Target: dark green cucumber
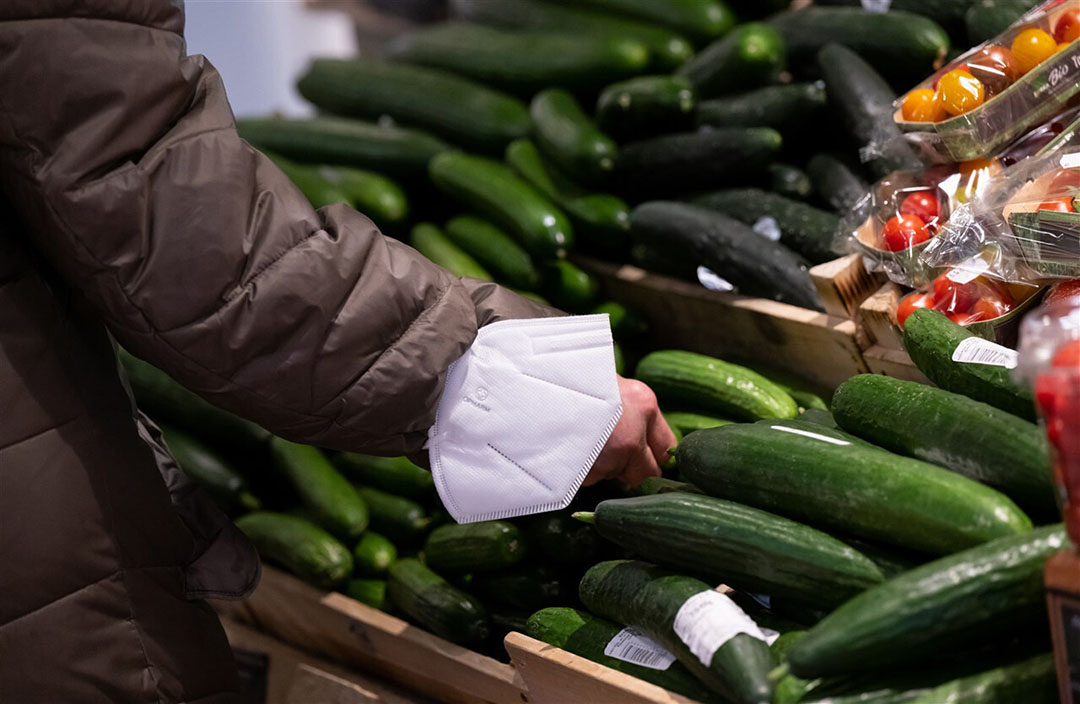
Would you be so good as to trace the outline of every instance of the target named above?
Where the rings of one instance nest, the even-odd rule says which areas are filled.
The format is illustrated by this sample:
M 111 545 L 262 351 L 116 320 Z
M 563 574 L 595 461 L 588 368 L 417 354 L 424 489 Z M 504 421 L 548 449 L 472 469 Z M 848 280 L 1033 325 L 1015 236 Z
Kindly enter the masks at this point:
M 544 270 L 543 292 L 548 300 L 556 306 L 571 312 L 585 312 L 595 304 L 599 290 L 599 283 L 595 277 L 569 261 L 559 260 L 548 264 Z
M 867 166 L 879 179 L 896 170 L 913 170 L 922 168 L 921 162 L 912 148 L 903 138 L 893 119 L 895 92 L 867 62 L 852 50 L 838 44 L 829 44 L 822 49 L 816 58 L 826 83 L 826 89 L 830 106 L 859 150 L 868 154 Z M 877 15 L 886 20 L 890 19 L 885 15 Z
M 736 24 L 735 16 L 727 5 L 719 0 L 562 0 L 565 4 L 590 6 L 613 14 L 631 16 L 647 22 L 662 25 L 698 43 L 704 43 L 727 34 Z
M 378 533 L 367 531 L 360 538 L 353 551 L 355 573 L 360 576 L 373 577 L 384 575 L 391 565 L 397 558 L 397 550 L 393 543 Z
M 617 147 L 614 141 L 598 129 L 595 123 L 583 111 L 574 96 L 562 89 L 550 88 L 537 93 L 530 105 L 534 138 L 541 151 L 573 178 L 583 183 L 592 184 L 604 181 L 613 169 L 617 153 Z
M 438 527 L 429 534 L 424 549 L 426 564 L 437 572 L 446 574 L 455 573 L 468 573 L 497 570 L 515 565 L 523 559 L 526 553 L 526 545 L 518 529 L 514 524 L 504 521 L 485 521 L 471 524 L 449 524 Z
M 848 213 L 869 190 L 869 186 L 858 174 L 842 161 L 834 156 L 826 153 L 821 153 L 811 157 L 807 164 L 807 172 L 813 184 L 818 198 L 833 210 L 841 214 Z
M 474 575 L 469 588 L 487 603 L 496 603 L 509 608 L 531 611 L 544 607 L 563 603 L 566 596 L 563 581 L 554 571 L 547 567 L 535 565 L 520 565 L 510 569 Z
M 792 199 L 804 201 L 810 199 L 814 191 L 813 184 L 808 174 L 804 171 L 794 166 L 777 162 L 769 165 L 769 188 L 776 194 Z
M 408 218 L 409 209 L 407 196 L 400 186 L 390 179 L 374 172 L 347 167 L 322 165 L 317 167 L 318 175 L 333 185 L 348 198 L 347 202 L 369 217 L 378 225 L 384 228 L 399 225 Z
M 451 73 L 429 68 L 365 59 L 315 59 L 296 85 L 300 93 L 321 110 L 341 115 L 373 119 L 386 115 L 401 123 L 426 129 L 464 147 L 495 153 L 501 152 L 509 141 L 528 135 L 530 120 L 527 108 L 520 100 Z
M 818 81 L 783 85 L 767 86 L 743 93 L 700 102 L 697 113 L 697 124 L 715 127 L 771 127 L 786 136 L 793 132 L 804 132 L 807 126 L 821 120 L 826 103 L 824 85 Z
M 646 322 L 634 312 L 618 302 L 608 301 L 598 305 L 591 310 L 592 314 L 608 314 L 613 337 L 619 341 L 637 338 L 646 333 L 648 329 Z
M 966 646 L 972 647 L 1017 630 L 1045 616 L 1043 570 L 1046 559 L 1069 544 L 1062 525 L 1040 528 L 1024 535 L 1005 537 L 918 567 L 852 599 L 812 628 L 806 637 L 788 653 L 792 671 L 803 678 L 892 668 L 922 660 L 930 660 Z
M 648 477 L 635 487 L 627 487 L 627 494 L 632 497 L 643 496 L 649 496 L 677 492 L 685 492 L 697 494 L 702 494 L 701 490 L 688 483 L 662 477 Z
M 527 96 L 549 87 L 559 87 L 574 91 L 594 90 L 613 81 L 624 79 L 644 71 L 650 60 L 649 48 L 642 43 L 626 36 L 584 36 L 558 31 L 519 33 L 473 24 L 448 23 L 413 31 L 394 40 L 387 47 L 387 54 L 393 59 L 449 71 L 517 95 Z
M 1056 494 L 1044 432 L 1036 425 L 986 404 L 934 387 L 872 374 L 854 376 L 839 386 L 833 397 L 832 414 L 841 428 L 888 450 L 938 465 L 998 489 L 1029 511 L 1040 514 L 1056 513 Z
M 796 419 L 770 419 L 758 421 L 757 424 L 777 430 L 799 434 L 811 434 L 818 439 L 826 438 L 845 443 L 867 447 L 874 447 L 871 443 L 836 428 L 829 428 L 814 422 Z
M 681 476 L 710 494 L 770 511 L 822 528 L 907 549 L 944 555 L 1000 537 L 1031 531 L 1031 521 L 1010 499 L 990 488 L 940 467 L 839 438 L 827 429 L 810 424 L 812 431 L 769 423 L 725 426 L 692 433 L 679 445 L 678 458 Z
M 1015 664 L 998 668 L 940 685 L 914 699 L 912 704 L 1012 704 L 1022 702 L 1026 704 L 1056 704 L 1059 700 L 1053 653 L 1046 653 Z
M 412 500 L 369 487 L 359 487 L 358 492 L 369 508 L 371 527 L 376 531 L 397 543 L 414 543 L 423 535 L 430 525 L 431 518 L 426 515 L 422 506 Z
M 827 411 L 829 407 L 828 403 L 819 395 L 811 391 L 795 388 L 787 384 L 776 381 L 775 383 L 785 390 L 796 402 L 799 405 L 800 409 L 807 410 L 813 409 Z
M 833 250 L 833 243 L 840 226 L 840 219 L 835 215 L 806 204 L 755 188 L 741 188 L 712 192 L 694 199 L 694 203 L 722 213 L 750 225 L 758 223 L 764 218 L 772 218 L 779 230 L 780 242 L 814 263 L 820 263 L 837 258 Z
M 696 412 L 666 412 L 663 414 L 669 425 L 678 429 L 684 436 L 694 431 L 731 424 L 733 421 L 697 413 Z
M 829 428 L 837 428 L 836 422 L 829 411 L 811 407 L 803 411 L 796 419 L 809 422 Z
M 613 195 L 602 193 L 589 193 L 567 179 L 543 158 L 536 146 L 530 140 L 517 140 L 509 145 L 506 152 L 506 161 L 522 179 L 558 206 L 569 217 L 578 240 L 588 248 L 605 253 L 618 253 L 627 244 L 629 224 L 629 208 L 623 200 Z
M 257 511 L 261 505 L 259 499 L 252 494 L 245 478 L 209 447 L 182 431 L 163 425 L 161 430 L 169 450 L 183 472 L 194 480 L 228 513 L 239 511 Z
M 405 614 L 436 635 L 459 644 L 472 645 L 480 643 L 488 638 L 489 624 L 486 610 L 476 599 L 456 588 L 416 559 L 400 559 L 391 566 L 387 586 L 387 593 L 391 602 Z
M 317 167 L 295 163 L 276 154 L 268 154 L 275 164 L 303 194 L 314 208 L 318 209 L 336 203 L 350 203 L 349 198 L 343 191 L 320 174 Z
M 540 275 L 527 252 L 500 229 L 488 221 L 472 216 L 459 216 L 448 221 L 444 227 L 446 236 L 455 244 L 472 257 L 488 271 L 492 272 L 497 280 L 511 286 L 528 289 L 538 287 Z
M 519 178 L 506 166 L 496 161 L 459 152 L 449 152 L 432 159 L 429 170 L 430 177 L 438 188 L 460 203 L 493 220 L 502 227 L 533 255 L 544 257 L 563 256 L 573 242 L 572 227 L 565 217 L 551 201 Z
M 696 93 L 690 81 L 680 76 L 655 75 L 638 77 L 607 86 L 600 95 L 597 104 L 597 120 L 601 129 L 620 141 L 648 138 L 660 134 L 688 130 L 693 126 L 696 103 Z
M 696 579 L 671 573 L 646 563 L 634 561 L 609 561 L 593 566 L 582 578 L 579 588 L 579 597 L 588 610 L 601 617 L 639 629 L 674 655 L 696 677 L 716 693 L 735 704 L 767 704 L 771 699 L 772 686 L 768 676 L 773 662 L 766 642 L 742 631 L 723 643 L 703 664 L 676 632 L 674 626 L 678 613 L 688 599 L 704 592 L 712 591 L 712 587 Z M 734 613 L 741 613 L 740 609 L 731 602 L 730 607 Z M 728 599 L 717 593 L 717 601 Z
M 647 56 L 644 62 L 657 71 L 671 71 L 692 56 L 693 48 L 688 40 L 676 33 L 647 22 L 617 17 L 607 13 L 562 6 L 555 3 L 536 0 L 452 0 L 452 6 L 459 17 L 470 21 L 522 30 L 539 30 L 587 38 L 593 42 L 610 37 L 631 40 L 645 48 Z M 526 57 L 533 47 L 518 45 Z M 634 67 L 639 69 L 643 61 L 635 56 Z M 548 55 L 541 52 L 540 59 L 546 59 Z
M 382 490 L 388 493 L 410 498 L 425 498 L 435 494 L 435 487 L 431 472 L 416 465 L 405 457 L 381 457 L 344 452 L 336 455 L 332 462 L 348 477 L 359 484 Z
M 285 514 L 259 511 L 238 518 L 235 523 L 249 539 L 263 558 L 284 567 L 297 576 L 318 586 L 333 587 L 342 583 L 352 573 L 353 563 L 349 550 L 339 541 L 321 528 L 306 520 Z
M 738 27 L 722 38 L 715 41 L 678 69 L 677 74 L 690 80 L 701 98 L 710 98 L 727 93 L 753 88 L 770 83 L 776 78 L 783 66 L 786 54 L 785 41 L 775 29 L 764 23 L 747 23 Z
M 377 609 L 384 610 L 387 605 L 387 581 L 379 579 L 349 579 L 343 590 L 345 595 L 355 600 Z
M 963 29 L 964 17 L 967 10 L 974 4 L 974 0 L 892 0 L 889 8 L 893 10 L 899 10 L 923 16 L 933 20 L 947 30 L 950 36 L 959 36 Z M 841 5 L 860 6 L 860 0 L 827 0 L 823 2 L 819 0 L 816 4 L 823 5 Z M 983 41 L 978 39 L 973 45 Z
M 663 403 L 682 404 L 705 410 L 712 410 L 732 418 L 751 420 L 775 418 L 793 418 L 798 412 L 797 406 L 788 394 L 775 384 L 752 370 L 704 355 L 677 350 L 666 350 L 650 353 L 638 363 L 636 377 L 650 386 Z
M 989 41 L 1001 34 L 1024 14 L 1032 8 L 1032 4 L 1026 0 L 977 0 L 966 10 L 964 21 L 967 38 L 972 47 L 985 41 Z
M 782 245 L 765 239 L 743 223 L 705 208 L 677 202 L 656 201 L 643 204 L 633 210 L 631 216 L 631 236 L 635 245 L 643 245 L 648 251 L 659 253 L 659 265 L 684 278 L 697 280 L 697 266 L 705 266 L 734 285 L 742 294 L 773 299 L 812 310 L 822 310 L 820 300 L 805 264 L 799 257 Z
M 601 542 L 594 528 L 572 519 L 566 511 L 539 515 L 528 522 L 525 529 L 530 548 L 540 554 L 547 563 L 560 567 L 579 567 L 589 564 L 595 560 L 600 548 Z
M 812 65 L 819 50 L 829 43 L 842 44 L 859 55 L 891 81 L 906 87 L 924 78 L 942 65 L 949 50 L 949 37 L 940 26 L 928 18 L 901 11 L 873 12 L 857 8 L 829 7 L 811 7 L 782 13 L 770 19 L 769 24 L 781 34 L 787 48 L 790 65 L 796 67 Z M 827 87 L 831 79 L 826 77 Z
M 436 226 L 430 223 L 419 223 L 411 229 L 410 244 L 425 257 L 459 277 L 490 281 L 494 278 L 472 257 L 452 241 Z
M 181 385 L 162 370 L 132 355 L 121 348 L 117 348 L 117 354 L 139 408 L 157 421 L 170 424 L 218 448 L 225 448 L 250 457 L 263 452 L 272 434 L 256 424 L 215 406 Z
M 993 365 L 957 362 L 951 359 L 956 348 L 963 340 L 975 336 L 939 312 L 927 309 L 915 311 L 904 323 L 904 345 L 913 362 L 930 380 L 943 389 L 964 395 L 1029 420 L 1035 420 L 1035 405 L 1031 391 L 1013 382 L 1008 369 Z
M 846 536 L 840 536 L 841 540 L 873 561 L 878 567 L 886 578 L 892 578 L 930 560 L 923 555 L 909 552 Z
M 430 134 L 417 130 L 332 117 L 321 117 L 312 119 L 262 118 L 237 120 L 237 128 L 240 136 L 257 147 L 269 150 L 302 163 L 336 164 L 368 169 L 396 176 L 418 177 L 426 173 L 428 163 L 436 154 L 450 149 L 449 145 Z
M 289 483 L 304 506 L 310 509 L 319 524 L 335 535 L 345 538 L 357 538 L 369 525 L 368 505 L 355 489 L 330 463 L 318 448 L 294 443 L 275 437 L 270 441 L 270 452 L 274 467 Z
M 780 149 L 782 140 L 779 133 L 769 128 L 728 128 L 666 135 L 624 145 L 620 150 L 615 176 L 616 181 L 630 194 L 652 198 L 676 196 L 716 189 L 728 185 L 736 185 L 757 174 L 763 174 Z
M 601 536 L 652 562 L 694 573 L 741 590 L 794 600 L 812 607 L 832 608 L 883 580 L 881 571 L 869 558 L 821 531 L 769 513 L 713 497 L 684 492 L 669 493 L 600 502 L 593 514 L 574 514 L 584 520 L 591 519 Z
M 562 607 L 550 607 L 538 611 L 528 618 L 525 634 L 550 645 L 672 691 L 700 702 L 714 701 L 716 697 L 679 662 L 672 663 L 668 668 L 662 670 L 637 664 L 605 654 L 605 650 L 614 638 L 624 630 L 622 626 L 577 609 Z
M 618 342 L 613 342 L 612 350 L 613 350 L 615 372 L 620 376 L 624 376 L 626 372 L 626 363 L 624 354 L 621 347 Z

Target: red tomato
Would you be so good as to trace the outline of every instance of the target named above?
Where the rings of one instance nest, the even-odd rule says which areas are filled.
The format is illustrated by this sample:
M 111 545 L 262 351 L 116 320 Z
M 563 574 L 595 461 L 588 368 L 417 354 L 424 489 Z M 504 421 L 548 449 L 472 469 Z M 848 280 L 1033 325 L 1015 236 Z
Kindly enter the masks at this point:
M 991 97 L 1001 92 L 1007 88 L 1014 82 L 1017 75 L 1016 62 L 1010 50 L 1004 47 L 996 45 L 988 45 L 979 51 L 967 64 L 968 71 L 983 84 L 986 90 L 987 97 Z
M 1040 375 L 1036 378 L 1035 389 L 1035 400 L 1037 405 L 1049 420 L 1055 412 L 1060 389 L 1058 380 L 1051 375 Z
M 932 295 L 928 293 L 913 292 L 901 299 L 898 305 L 896 313 L 897 323 L 902 330 L 906 319 L 916 310 L 922 308 L 932 308 L 934 304 L 934 299 Z
M 982 320 L 982 319 L 979 315 L 972 313 L 953 312 L 946 314 L 951 320 L 959 325 L 964 326 Z
M 1073 340 L 1058 349 L 1053 358 L 1052 366 L 1060 368 L 1073 368 L 1080 369 L 1080 340 Z
M 1080 9 L 1070 9 L 1063 13 L 1056 22 L 1054 29 L 1054 38 L 1057 43 L 1070 43 L 1080 37 Z
M 1080 188 L 1080 170 L 1072 169 L 1062 169 L 1052 180 L 1050 186 L 1050 192 L 1068 194 L 1070 189 Z
M 1042 210 L 1059 212 L 1074 212 L 1072 204 L 1072 198 L 1068 197 L 1059 197 L 1050 199 L 1040 204 L 1038 210 Z
M 992 320 L 1002 316 L 1012 310 L 1013 306 L 1011 302 L 1002 298 L 992 295 L 979 299 L 973 306 L 972 313 L 981 316 L 981 320 Z
M 930 236 L 926 223 L 920 218 L 914 215 L 900 215 L 892 218 L 886 223 L 883 232 L 884 249 L 891 252 L 901 251 L 928 240 Z
M 977 280 L 961 284 L 949 279 L 945 273 L 934 280 L 933 291 L 935 302 L 935 309 L 947 313 L 968 313 L 980 296 L 981 291 Z
M 918 191 L 908 194 L 904 199 L 899 210 L 900 215 L 913 215 L 919 218 L 924 222 L 929 224 L 936 221 L 940 216 L 940 203 L 937 196 L 927 191 Z
M 1080 296 L 1080 279 L 1075 279 L 1057 283 L 1051 287 L 1043 302 L 1044 304 L 1048 304 L 1076 296 Z

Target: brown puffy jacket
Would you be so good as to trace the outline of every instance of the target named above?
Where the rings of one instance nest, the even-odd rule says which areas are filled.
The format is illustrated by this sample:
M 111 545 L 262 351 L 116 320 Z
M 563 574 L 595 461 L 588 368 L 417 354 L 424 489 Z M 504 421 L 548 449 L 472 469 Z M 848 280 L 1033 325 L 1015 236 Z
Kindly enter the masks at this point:
M 341 205 L 316 212 L 269 161 L 238 138 L 220 77 L 202 57 L 185 55 L 180 0 L 6 0 L 0 4 L 0 643 L 0 700 L 7 702 L 236 702 L 234 666 L 217 619 L 200 597 L 241 595 L 255 584 L 258 567 L 249 546 L 179 473 L 162 447 L 156 429 L 139 417 L 122 382 L 109 335 L 210 400 L 290 439 L 343 449 L 396 454 L 418 451 L 424 441 L 448 365 L 468 348 L 479 326 L 500 318 L 547 316 L 550 312 L 491 284 L 458 280 L 398 242 L 382 237 L 367 218 Z

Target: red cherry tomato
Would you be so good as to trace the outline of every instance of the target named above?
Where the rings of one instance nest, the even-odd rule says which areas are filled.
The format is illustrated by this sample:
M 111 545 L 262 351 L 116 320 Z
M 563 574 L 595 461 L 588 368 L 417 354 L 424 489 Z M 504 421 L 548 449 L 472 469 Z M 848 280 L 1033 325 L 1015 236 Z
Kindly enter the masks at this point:
M 1010 50 L 1002 46 L 996 45 L 988 45 L 979 51 L 967 64 L 968 71 L 984 85 L 987 97 L 991 97 L 1001 92 L 1010 86 L 1015 80 L 1017 76 L 1017 69 L 1015 60 Z
M 886 223 L 883 232 L 884 249 L 893 252 L 905 250 L 915 245 L 926 241 L 931 237 L 926 224 L 922 219 L 914 215 L 900 215 L 892 218 Z
M 1013 309 L 1012 302 L 996 296 L 988 296 L 977 300 L 973 307 L 972 313 L 981 316 L 981 320 L 992 320 L 1004 315 Z
M 1058 19 L 1054 28 L 1054 38 L 1056 42 L 1068 44 L 1080 37 L 1080 9 L 1070 9 L 1063 13 Z
M 1055 412 L 1060 389 L 1059 381 L 1051 375 L 1040 375 L 1036 377 L 1035 390 L 1035 400 L 1038 407 L 1048 419 L 1052 417 Z
M 943 274 L 934 280 L 933 291 L 935 302 L 935 309 L 947 313 L 965 313 L 969 312 L 981 294 L 977 280 L 964 283 L 958 283 L 948 278 L 947 274 Z
M 1080 340 L 1072 340 L 1057 350 L 1053 358 L 1052 366 L 1060 368 L 1071 368 L 1080 369 Z
M 1058 193 L 1067 194 L 1069 189 L 1080 188 L 1080 170 L 1072 169 L 1062 169 L 1052 180 L 1050 186 L 1051 192 Z
M 1075 279 L 1057 283 L 1053 285 L 1044 299 L 1043 303 L 1048 304 L 1076 296 L 1080 296 L 1080 279 Z
M 937 221 L 940 216 L 940 203 L 936 195 L 926 191 L 918 191 L 908 194 L 904 199 L 899 209 L 900 215 L 914 215 L 927 224 Z
M 932 308 L 934 304 L 934 299 L 932 295 L 928 293 L 913 292 L 901 299 L 898 305 L 896 313 L 897 323 L 902 330 L 906 320 L 915 310 L 922 308 Z
M 1066 212 L 1074 212 L 1072 202 L 1073 198 L 1068 197 L 1051 198 L 1039 205 L 1038 210 L 1043 211 Z
M 951 320 L 959 325 L 964 326 L 982 320 L 982 319 L 979 315 L 972 313 L 953 312 L 946 315 Z

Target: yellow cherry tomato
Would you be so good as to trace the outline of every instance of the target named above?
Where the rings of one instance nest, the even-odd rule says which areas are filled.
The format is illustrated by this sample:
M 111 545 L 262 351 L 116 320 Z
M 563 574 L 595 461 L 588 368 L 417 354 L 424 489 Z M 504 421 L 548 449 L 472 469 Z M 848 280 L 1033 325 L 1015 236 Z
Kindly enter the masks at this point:
M 932 89 L 924 88 L 910 91 L 902 101 L 901 110 L 902 116 L 905 121 L 918 122 L 936 122 L 946 118 L 945 112 L 940 100 Z
M 1057 52 L 1058 48 L 1057 43 L 1051 35 L 1040 29 L 1030 28 L 1020 32 L 1014 39 L 1011 46 L 1012 53 L 1017 63 L 1017 67 L 1021 74 L 1025 74 Z
M 942 76 L 938 83 L 938 97 L 948 115 L 962 115 L 983 104 L 985 97 L 985 89 L 982 83 L 969 72 L 962 69 L 955 69 Z

